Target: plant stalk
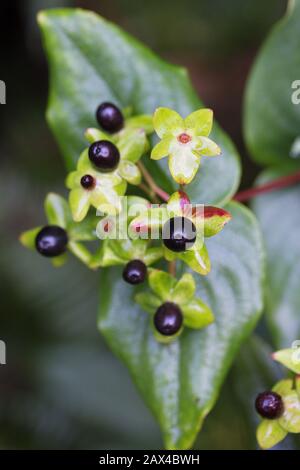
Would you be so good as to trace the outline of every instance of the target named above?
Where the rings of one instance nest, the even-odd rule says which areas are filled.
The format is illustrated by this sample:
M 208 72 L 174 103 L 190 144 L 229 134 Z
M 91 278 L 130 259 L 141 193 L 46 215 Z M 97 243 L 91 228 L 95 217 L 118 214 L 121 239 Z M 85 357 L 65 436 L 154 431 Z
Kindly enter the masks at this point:
M 233 198 L 235 201 L 244 202 L 262 194 L 287 187 L 295 184 L 300 182 L 300 171 L 295 173 L 287 176 L 281 177 L 265 184 L 238 192 Z
M 151 175 L 145 167 L 141 162 L 136 163 L 140 169 L 143 176 L 145 180 L 154 193 L 158 195 L 163 201 L 167 202 L 169 199 L 170 195 L 166 192 L 156 184 Z

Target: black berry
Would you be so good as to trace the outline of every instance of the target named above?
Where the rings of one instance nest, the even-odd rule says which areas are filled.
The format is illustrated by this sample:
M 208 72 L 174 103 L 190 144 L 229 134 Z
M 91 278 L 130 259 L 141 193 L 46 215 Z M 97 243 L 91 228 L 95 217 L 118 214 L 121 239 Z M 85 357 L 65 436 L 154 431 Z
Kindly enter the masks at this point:
M 157 310 L 154 316 L 154 324 L 159 333 L 163 335 L 170 336 L 176 334 L 180 329 L 182 325 L 183 319 L 182 313 L 179 307 L 175 304 L 171 302 L 166 302 L 160 306 Z
M 128 262 L 123 271 L 123 279 L 130 284 L 134 284 L 133 285 L 142 283 L 145 279 L 147 274 L 147 268 L 145 264 L 140 260 L 133 260 L 129 262 Z
M 123 127 L 124 123 L 124 119 L 122 113 L 118 107 L 111 103 L 105 102 L 100 105 L 97 109 L 96 114 L 96 118 L 100 126 L 105 130 L 111 133 L 117 132 Z
M 175 217 L 170 219 L 164 224 L 162 232 L 162 236 L 164 245 L 169 249 L 175 252 L 181 252 L 185 251 L 193 245 L 196 239 L 196 227 L 190 219 L 183 217 Z
M 283 414 L 284 408 L 283 402 L 281 396 L 275 392 L 270 391 L 266 391 L 259 394 L 256 399 L 255 404 L 256 411 L 263 417 L 269 419 L 274 419 L 278 418 Z
M 37 251 L 41 254 L 47 257 L 54 257 L 60 255 L 65 252 L 67 245 L 68 241 L 68 237 L 66 232 L 63 228 L 53 225 L 49 225 L 51 226 L 46 226 L 40 230 L 36 237 L 35 242 Z
M 93 188 L 95 185 L 95 180 L 92 175 L 87 174 L 83 176 L 82 175 L 81 182 L 81 186 L 85 189 L 89 190 Z
M 114 170 L 117 166 L 121 157 L 117 148 L 114 144 L 110 142 L 105 140 L 101 140 L 93 143 L 89 148 L 89 158 L 92 163 L 102 172 L 110 172 Z

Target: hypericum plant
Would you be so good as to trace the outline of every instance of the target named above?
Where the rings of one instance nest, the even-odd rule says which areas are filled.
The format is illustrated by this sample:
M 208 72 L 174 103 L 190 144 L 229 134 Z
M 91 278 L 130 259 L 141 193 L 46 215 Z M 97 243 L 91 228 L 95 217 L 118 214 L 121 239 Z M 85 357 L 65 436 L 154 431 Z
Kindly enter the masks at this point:
M 149 200 L 130 196 L 126 208 L 122 207 L 122 196 L 126 193 L 127 183 L 139 186 L 142 176 L 136 164 L 149 149 L 146 135 L 147 129 L 140 127 L 127 129 L 122 111 L 114 104 L 105 102 L 95 107 L 97 120 L 101 129 L 90 129 L 86 132 L 91 144 L 79 157 L 76 170 L 68 174 L 66 182 L 69 192 L 69 207 L 61 197 L 47 196 L 46 209 L 51 225 L 28 231 L 20 237 L 25 246 L 35 247 L 40 254 L 47 257 L 60 259 L 67 248 L 92 268 L 124 264 L 123 280 L 134 285 L 142 283 L 147 279 L 156 296 L 146 293 L 139 293 L 136 297 L 137 301 L 146 311 L 150 310 L 153 316 L 151 321 L 157 341 L 169 342 L 179 337 L 184 325 L 191 328 L 200 329 L 212 323 L 214 317 L 209 308 L 195 295 L 196 285 L 191 274 L 186 274 L 177 282 L 175 278 L 177 268 L 171 263 L 172 275 L 158 270 L 151 270 L 147 277 L 147 266 L 164 258 L 172 263 L 178 258 L 183 260 L 195 271 L 204 275 L 209 272 L 210 264 L 203 237 L 217 234 L 231 218 L 230 213 L 223 209 L 204 205 L 193 206 L 186 193 L 181 190 L 174 193 L 169 199 L 165 208 L 161 206 L 153 208 Z M 160 107 L 153 116 L 154 127 L 161 133 L 181 132 L 195 140 L 200 150 L 201 132 L 206 136 L 212 126 L 212 111 L 203 109 L 193 113 L 184 121 L 186 128 L 174 128 L 176 119 L 183 126 L 183 120 L 173 111 Z M 108 214 L 114 217 L 109 220 L 105 216 L 102 222 L 103 233 L 108 235 L 94 255 L 73 240 L 72 225 L 78 224 L 82 242 L 91 238 L 90 222 L 86 224 L 84 220 L 87 216 L 95 220 L 95 210 L 90 210 L 91 206 L 104 216 Z M 185 178 L 189 173 L 190 165 L 185 165 L 185 161 L 191 158 L 190 140 L 179 134 L 177 148 L 181 155 L 182 163 L 178 159 L 176 167 L 181 167 L 181 175 Z M 122 220 L 131 227 L 127 236 L 111 229 Z M 159 230 L 154 239 L 159 246 L 151 246 L 153 224 Z M 133 209 L 142 211 L 140 215 L 130 220 Z M 89 232 L 84 235 L 84 223 Z M 96 222 L 92 234 L 97 233 Z M 140 234 L 148 239 L 136 238 Z M 105 134 L 103 129 L 109 130 L 110 134 Z M 140 121 L 137 115 L 135 125 Z M 205 154 L 204 145 L 201 152 Z
M 262 310 L 263 259 L 261 238 L 256 220 L 250 211 L 236 202 L 230 201 L 238 186 L 240 175 L 239 157 L 230 140 L 213 121 L 212 111 L 204 107 L 194 92 L 185 71 L 165 63 L 122 31 L 91 12 L 70 9 L 43 11 L 38 17 L 50 66 L 50 95 L 47 116 L 66 162 L 69 173 L 66 179 L 69 196 L 68 202 L 55 195 L 59 202 L 46 209 L 49 225 L 22 234 L 21 241 L 59 265 L 65 260 L 67 250 L 73 253 L 90 268 L 100 270 L 100 300 L 98 327 L 112 349 L 127 366 L 145 400 L 155 415 L 162 429 L 165 445 L 168 449 L 185 449 L 191 447 L 206 416 L 214 405 L 227 372 L 241 343 L 254 327 Z M 168 167 L 163 157 L 168 157 Z
M 53 10 L 40 13 L 38 17 L 50 66 L 50 95 L 47 118 L 60 147 L 69 172 L 66 180 L 70 201 L 51 193 L 46 197 L 45 208 L 48 223 L 21 234 L 22 243 L 50 259 L 56 267 L 65 263 L 68 250 L 91 269 L 100 271 L 100 297 L 98 327 L 115 354 L 126 364 L 135 383 L 160 424 L 166 448 L 185 449 L 192 446 L 205 418 L 215 404 L 225 377 L 242 342 L 254 328 L 264 305 L 270 334 L 277 350 L 291 343 L 300 333 L 299 310 L 299 187 L 286 187 L 300 181 L 300 172 L 288 174 L 299 165 L 299 115 L 292 94 L 299 69 L 299 38 L 300 0 L 292 0 L 286 18 L 275 28 L 259 56 L 246 89 L 244 130 L 247 146 L 256 162 L 270 167 L 259 178 L 259 186 L 234 195 L 240 180 L 239 157 L 229 138 L 213 121 L 213 113 L 199 101 L 184 70 L 165 63 L 127 34 L 91 12 L 71 9 Z M 263 419 L 257 428 L 257 439 L 261 448 L 269 448 L 279 443 L 287 434 L 300 432 L 299 348 L 279 350 L 273 357 L 294 373 L 257 397 L 256 408 Z M 252 213 L 239 203 L 271 190 L 283 190 L 257 197 L 252 206 L 259 219 L 265 241 L 267 266 L 265 283 L 263 248 L 257 222 Z M 256 394 L 260 371 L 257 365 L 260 341 L 254 341 L 247 358 L 255 377 Z M 279 59 L 283 44 L 288 45 Z M 218 234 L 229 220 L 225 231 Z

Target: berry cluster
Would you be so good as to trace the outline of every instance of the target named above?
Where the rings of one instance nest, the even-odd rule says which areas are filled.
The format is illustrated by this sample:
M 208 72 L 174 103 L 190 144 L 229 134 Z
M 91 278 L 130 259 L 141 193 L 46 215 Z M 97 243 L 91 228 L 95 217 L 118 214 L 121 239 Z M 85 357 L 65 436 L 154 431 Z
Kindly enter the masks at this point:
M 293 378 L 283 379 L 275 385 L 271 390 L 260 393 L 256 398 L 255 403 L 255 407 L 258 414 L 263 418 L 257 429 L 257 439 L 260 446 L 264 449 L 270 448 L 276 445 L 286 437 L 288 433 L 300 433 L 300 368 L 299 352 L 293 348 L 279 351 L 273 354 L 273 358 L 284 365 L 297 375 Z
M 88 128 L 84 134 L 90 145 L 82 151 L 75 169 L 67 175 L 66 186 L 70 190 L 68 202 L 58 195 L 52 194 L 48 195 L 45 202 L 45 210 L 48 220 L 47 225 L 27 231 L 21 237 L 22 244 L 30 248 L 35 248 L 42 255 L 50 258 L 57 267 L 65 262 L 67 249 L 88 266 L 93 269 L 117 265 L 123 266 L 123 280 L 133 286 L 147 282 L 150 288 L 135 295 L 136 302 L 151 315 L 154 334 L 158 341 L 167 343 L 178 337 L 185 326 L 189 328 L 204 328 L 214 321 L 213 314 L 207 305 L 196 296 L 196 283 L 192 274 L 184 274 L 180 279 L 176 279 L 176 259 L 184 262 L 195 272 L 204 275 L 210 271 L 210 262 L 204 238 L 216 235 L 230 219 L 230 214 L 224 209 L 211 206 L 192 205 L 183 187 L 192 181 L 199 167 L 202 156 L 220 155 L 220 149 L 208 136 L 212 128 L 212 110 L 201 109 L 192 113 L 184 119 L 176 112 L 167 108 L 158 108 L 153 115 L 127 116 L 113 103 L 105 102 L 99 105 L 96 111 L 96 119 L 100 128 Z M 168 156 L 171 175 L 180 186 L 171 196 L 159 188 L 141 161 L 142 156 L 146 158 L 149 151 L 152 161 Z M 111 236 L 122 217 L 126 220 L 127 236 Z M 135 196 L 127 196 L 125 209 L 123 202 L 129 184 L 139 189 Z M 154 269 L 151 265 L 159 261 L 164 265 L 163 260 L 169 262 L 169 273 L 161 269 Z M 161 140 L 152 148 L 147 136 L 155 131 Z M 91 252 L 86 243 L 101 238 L 98 250 Z M 138 204 L 139 211 L 133 215 L 131 209 Z M 151 237 L 151 230 L 156 230 L 159 236 Z M 141 190 L 147 197 L 140 196 Z

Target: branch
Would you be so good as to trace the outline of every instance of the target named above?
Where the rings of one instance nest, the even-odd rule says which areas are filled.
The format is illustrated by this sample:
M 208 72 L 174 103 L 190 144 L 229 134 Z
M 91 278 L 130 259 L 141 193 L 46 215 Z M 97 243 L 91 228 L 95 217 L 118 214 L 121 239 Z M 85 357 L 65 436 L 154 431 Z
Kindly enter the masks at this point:
M 296 172 L 296 173 L 276 179 L 268 183 L 252 188 L 239 192 L 232 198 L 236 201 L 243 202 L 247 201 L 261 194 L 284 188 L 295 184 L 300 182 L 300 171 Z
M 154 193 L 158 195 L 163 201 L 167 202 L 169 199 L 170 195 L 166 192 L 156 184 L 151 175 L 145 167 L 141 162 L 136 163 L 140 169 L 143 176 L 145 180 Z

